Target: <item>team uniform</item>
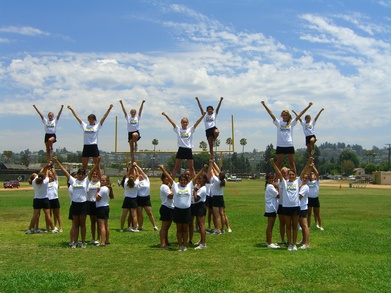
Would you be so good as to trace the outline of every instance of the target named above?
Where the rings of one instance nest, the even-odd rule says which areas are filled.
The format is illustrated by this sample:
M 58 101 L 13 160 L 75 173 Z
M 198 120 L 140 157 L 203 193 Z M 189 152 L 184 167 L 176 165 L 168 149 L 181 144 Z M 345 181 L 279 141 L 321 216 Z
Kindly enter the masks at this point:
M 128 184 L 129 178 L 125 178 L 124 185 L 124 199 L 122 207 L 124 209 L 136 209 L 137 207 L 137 195 L 138 191 L 139 179 L 136 179 L 134 182 L 134 187 L 129 187 Z
M 279 193 L 273 185 L 274 184 L 267 184 L 265 191 L 265 211 L 264 216 L 267 217 L 276 217 L 276 215 L 278 208 L 278 202 L 277 197 Z
M 206 206 L 205 204 L 207 196 L 207 190 L 206 186 L 202 186 L 198 191 L 197 189 L 197 196 L 200 197 L 199 201 L 195 201 L 193 195 L 191 198 L 192 203 L 191 204 L 191 216 L 202 217 L 206 215 Z
M 83 148 L 82 157 L 98 157 L 99 155 L 98 142 L 98 133 L 102 126 L 99 121 L 94 124 L 96 125 L 89 125 L 82 121 L 80 125 L 84 133 L 84 138 L 83 140 L 84 144 Z
M 106 186 L 102 186 L 104 187 L 101 187 L 97 195 L 101 198 L 100 201 L 96 201 L 96 215 L 98 219 L 102 219 L 107 220 L 109 219 L 109 210 L 110 212 L 109 203 L 110 197 L 109 199 L 110 192 L 109 188 Z
M 139 181 L 137 193 L 137 205 L 138 207 L 153 206 L 151 205 L 150 194 L 150 181 L 148 177 Z
M 173 198 L 174 208 L 173 219 L 175 223 L 179 223 L 188 224 L 191 219 L 190 209 L 191 205 L 191 200 L 193 187 L 193 183 L 191 182 L 184 187 L 180 186 L 180 183 L 173 183 L 173 187 L 172 185 L 174 195 Z
M 37 175 L 32 182 L 32 185 L 34 189 L 34 193 L 33 208 L 36 209 L 50 209 L 50 205 L 48 196 L 47 192 L 49 180 L 49 178 L 45 178 L 42 183 L 38 185 L 35 181 L 38 177 Z
M 82 180 L 78 180 L 73 177 L 70 177 L 68 181 L 72 187 L 72 197 L 71 212 L 72 216 L 87 215 L 88 211 L 87 197 L 87 193 L 89 182 L 88 178 L 86 178 Z
M 193 159 L 192 149 L 193 147 L 193 143 L 192 136 L 195 130 L 194 126 L 189 127 L 191 128 L 183 129 L 178 126 L 177 126 L 173 128 L 174 131 L 177 135 L 177 139 L 178 151 L 176 155 L 177 160 L 178 159 Z
M 277 143 L 276 154 L 294 154 L 295 152 L 293 142 L 293 127 L 297 124 L 297 120 L 292 120 L 289 124 L 283 121 L 277 119 L 272 122 L 276 125 L 277 129 Z
M 47 118 L 43 117 L 42 122 L 44 125 L 45 135 L 44 139 L 44 143 L 45 143 L 52 137 L 54 137 L 54 139 L 53 143 L 57 141 L 56 139 L 56 135 L 57 119 L 49 120 Z
M 214 130 L 217 129 L 216 124 L 216 120 L 217 116 L 214 112 L 212 115 L 209 115 L 207 112 L 203 119 L 204 121 L 205 129 L 206 133 L 206 137 L 214 136 Z
M 313 181 L 308 181 L 309 192 L 308 197 L 308 203 L 309 207 L 320 207 L 319 196 L 319 180 L 315 180 Z
M 315 138 L 316 141 L 316 139 L 314 127 L 317 121 L 313 120 L 308 123 L 307 123 L 304 121 L 301 122 L 301 126 L 302 126 L 306 141 L 306 145 L 308 145 L 310 142 L 311 138 Z
M 284 179 L 282 180 L 283 190 L 283 211 L 285 215 L 293 216 L 294 215 L 299 215 L 300 211 L 300 201 L 299 196 L 300 180 L 298 179 L 292 182 L 291 182 Z
M 172 221 L 173 217 L 173 213 L 174 207 L 173 199 L 169 199 L 168 196 L 172 193 L 171 190 L 168 185 L 164 184 L 163 183 L 160 187 L 160 192 L 161 206 L 159 211 L 160 213 L 160 220 L 163 221 Z
M 97 182 L 91 181 L 90 180 L 88 187 L 87 195 L 88 211 L 88 215 L 92 216 L 96 216 L 96 195 L 97 191 L 100 187 L 100 181 L 95 181 Z
M 126 118 L 127 123 L 128 137 L 128 141 L 129 143 L 132 139 L 132 136 L 134 132 L 137 132 L 138 134 L 138 139 L 136 140 L 140 140 L 141 137 L 139 131 L 140 128 L 139 123 L 141 117 L 136 116 L 134 117 L 130 116 L 132 115 L 127 114 L 125 120 Z
M 60 208 L 60 205 L 58 197 L 58 181 L 56 178 L 55 180 L 48 183 L 47 193 L 48 195 L 50 206 L 51 209 L 55 209 Z
M 212 207 L 225 207 L 223 193 L 224 195 L 224 187 L 220 187 L 221 180 L 217 177 L 218 176 L 213 175 L 210 181 L 211 185 L 212 205 Z
M 300 218 L 305 218 L 307 217 L 308 207 L 309 186 L 307 184 L 303 184 L 305 185 L 301 186 L 299 193 L 302 197 L 300 200 Z

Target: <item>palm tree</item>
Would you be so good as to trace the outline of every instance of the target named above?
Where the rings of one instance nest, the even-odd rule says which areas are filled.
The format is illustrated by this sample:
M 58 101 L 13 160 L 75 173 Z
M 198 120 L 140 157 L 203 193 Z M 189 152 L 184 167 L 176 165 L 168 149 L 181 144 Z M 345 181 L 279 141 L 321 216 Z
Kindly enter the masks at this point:
M 231 146 L 233 142 L 231 137 L 230 137 L 226 139 L 226 144 L 229 145 L 229 171 L 231 174 L 232 169 L 231 154 Z
M 240 140 L 240 145 L 242 145 L 243 146 L 242 151 L 243 154 L 244 152 L 244 147 L 247 143 L 247 139 L 243 138 L 241 139 Z
M 204 151 L 206 151 L 208 146 L 206 142 L 205 141 L 201 141 L 199 145 L 200 148 Z
M 215 150 L 217 153 L 217 149 L 220 145 L 220 140 L 218 139 L 217 138 L 214 142 Z
M 157 146 L 159 142 L 158 139 L 154 139 L 153 138 L 152 143 L 154 147 L 154 151 L 155 153 L 156 144 Z

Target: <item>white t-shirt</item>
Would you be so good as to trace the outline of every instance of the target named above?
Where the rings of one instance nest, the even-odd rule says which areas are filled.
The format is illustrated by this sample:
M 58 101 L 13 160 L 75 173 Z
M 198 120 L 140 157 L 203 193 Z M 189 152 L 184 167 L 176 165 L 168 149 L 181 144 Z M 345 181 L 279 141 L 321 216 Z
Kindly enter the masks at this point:
M 277 119 L 272 122 L 276 125 L 277 129 L 277 147 L 293 147 L 293 127 L 297 124 L 297 120 L 295 119 L 290 122 L 290 125 L 285 122 Z
M 271 184 L 267 184 L 265 191 L 265 211 L 266 213 L 270 213 L 277 212 L 278 206 L 277 197 L 279 193 L 278 192 L 275 187 Z
M 55 134 L 56 132 L 57 121 L 56 119 L 50 120 L 44 117 L 42 120 L 42 122 L 44 125 L 44 129 L 46 134 Z
M 306 136 L 310 136 L 315 135 L 315 132 L 314 127 L 316 123 L 317 122 L 313 120 L 308 123 L 307 123 L 304 121 L 301 122 L 302 128 L 303 126 L 303 131 L 305 135 Z
M 89 182 L 88 178 L 86 178 L 82 180 L 81 181 L 74 178 L 75 177 L 70 177 L 68 181 L 72 186 L 72 191 L 73 189 L 72 196 L 72 201 L 80 203 L 88 201 L 87 200 L 87 191 Z
M 192 149 L 193 147 L 192 135 L 194 132 L 195 131 L 194 126 L 189 127 L 191 128 L 183 129 L 177 125 L 174 129 L 173 127 L 174 132 L 177 134 L 177 143 L 178 147 L 187 148 Z
M 134 198 L 138 197 L 137 196 L 138 191 L 139 179 L 136 179 L 134 182 L 134 187 L 130 188 L 127 184 L 129 180 L 129 178 L 125 178 L 124 185 L 124 193 L 125 197 Z
M 190 208 L 191 204 L 191 200 L 193 187 L 193 183 L 191 182 L 184 187 L 180 186 L 180 183 L 173 183 L 173 190 L 174 194 L 173 199 L 174 207 L 180 208 L 183 209 Z
M 150 195 L 150 182 L 148 178 L 144 178 L 144 179 L 140 181 L 138 187 L 138 191 L 137 196 L 142 197 L 146 197 Z
M 223 196 L 224 192 L 224 187 L 220 187 L 221 180 L 217 177 L 218 176 L 213 175 L 210 181 L 211 185 L 211 193 L 212 197 L 217 196 Z
M 283 181 L 280 181 L 280 179 L 278 179 L 278 184 L 280 197 L 277 200 L 278 204 L 282 206 L 283 204 L 283 200 L 284 186 Z
M 284 184 L 283 193 L 283 207 L 298 207 L 300 206 L 299 193 L 300 182 L 299 178 L 292 182 L 283 179 L 283 186 Z
M 90 181 L 88 186 L 87 197 L 87 201 L 94 202 L 96 202 L 96 197 L 97 189 L 100 188 L 100 181 L 95 182 L 91 181 Z
M 38 177 L 37 175 L 32 182 L 32 185 L 34 189 L 34 198 L 39 199 L 49 198 L 48 197 L 47 191 L 48 189 L 49 178 L 45 178 L 41 184 L 39 185 L 35 184 L 37 183 L 35 182 Z
M 103 186 L 102 188 L 101 186 L 98 196 L 102 198 L 101 199 L 100 201 L 96 201 L 96 206 L 97 208 L 107 206 L 109 206 L 109 199 L 110 191 L 108 187 L 107 186 Z
M 48 196 L 49 200 L 58 199 L 58 181 L 57 179 L 55 180 L 50 182 L 49 180 L 47 191 Z
M 206 186 L 202 186 L 197 192 L 197 196 L 201 197 L 200 198 L 200 200 L 196 202 L 194 199 L 194 196 L 192 196 L 192 204 L 196 204 L 201 202 L 205 202 L 206 200 L 207 193 L 207 189 Z
M 171 191 L 168 185 L 164 184 L 162 184 L 160 188 L 160 198 L 163 206 L 165 206 L 171 209 L 175 208 L 174 207 L 173 199 L 169 199 L 167 196 L 171 194 Z
M 127 128 L 128 132 L 134 132 L 139 130 L 139 121 L 141 117 L 136 116 L 134 117 L 130 116 L 132 115 L 127 114 L 126 118 L 127 122 Z
M 216 116 L 214 112 L 212 115 L 207 114 L 204 116 L 204 120 L 205 130 L 215 127 L 216 127 L 216 122 L 217 114 Z
M 98 133 L 101 127 L 101 126 L 100 122 L 96 122 L 96 124 L 94 125 L 89 125 L 82 121 L 82 122 L 80 125 L 82 129 L 84 132 L 84 145 L 94 145 L 98 144 Z
M 308 181 L 309 191 L 308 197 L 311 198 L 317 198 L 319 194 L 319 180 L 314 180 L 316 181 Z
M 309 188 L 307 184 L 304 184 L 300 189 L 299 194 L 303 197 L 300 200 L 300 210 L 308 210 L 308 198 Z

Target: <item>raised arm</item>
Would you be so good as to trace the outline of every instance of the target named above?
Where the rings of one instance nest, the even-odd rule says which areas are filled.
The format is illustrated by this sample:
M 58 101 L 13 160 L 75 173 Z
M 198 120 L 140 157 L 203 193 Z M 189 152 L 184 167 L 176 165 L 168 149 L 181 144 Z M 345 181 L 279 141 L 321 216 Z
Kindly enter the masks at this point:
M 196 121 L 194 125 L 194 130 L 202 120 L 206 113 L 207 112 L 203 112 L 201 117 Z
M 274 158 L 270 158 L 270 160 L 269 160 L 275 171 L 276 175 L 277 178 L 280 179 L 281 182 L 283 178 L 281 171 L 277 166 L 274 161 Z
M 139 167 L 135 161 L 134 163 L 135 167 L 139 174 L 139 176 L 143 177 L 144 179 L 148 179 L 148 177 L 145 172 L 144 172 L 140 166 Z
M 202 168 L 196 175 L 192 180 L 192 183 L 195 184 L 196 184 L 196 183 L 198 179 L 205 171 L 208 167 L 207 163 L 206 165 L 205 163 Z
M 64 105 L 61 105 L 61 106 L 56 118 L 57 122 L 59 120 L 62 113 L 62 112 Z
M 310 102 L 307 107 L 298 114 L 295 119 L 298 120 L 302 117 L 301 116 L 314 104 L 311 102 Z
M 297 118 L 298 115 L 293 109 L 292 111 L 295 115 Z M 302 122 L 302 119 L 301 118 L 297 119 L 301 122 Z
M 142 100 L 138 113 L 138 117 L 141 117 L 144 103 L 145 103 L 145 100 Z
M 319 180 L 319 173 L 315 165 L 315 163 L 312 163 L 311 166 L 313 171 L 315 175 L 317 180 Z
M 175 128 L 176 128 L 177 125 L 175 123 L 165 112 L 162 112 L 162 115 L 166 117 L 169 122 L 170 122 L 174 129 Z
M 219 111 L 220 108 L 223 100 L 223 97 L 221 97 L 215 112 L 216 112 L 216 115 L 218 115 Z
M 200 111 L 202 115 L 204 111 L 202 106 L 198 98 L 199 97 L 195 97 L 196 100 L 200 110 Z
M 111 103 L 108 109 L 100 121 L 100 123 L 102 126 L 107 117 L 113 107 L 113 103 L 112 105 Z
M 79 123 L 80 125 L 82 122 L 81 118 L 77 115 L 73 108 L 69 105 L 67 107 L 72 113 Z
M 101 172 L 100 166 L 101 156 L 98 156 L 97 160 L 93 167 L 88 174 L 88 180 L 90 180 L 91 181 L 93 174 L 96 170 L 98 177 L 99 181 L 100 180 L 102 175 Z
M 33 105 L 34 108 L 41 118 L 42 121 L 44 118 L 44 117 L 41 112 L 40 112 L 36 106 L 37 105 Z
M 168 179 L 171 186 L 174 182 L 174 181 L 170 174 L 165 170 L 163 165 L 158 165 L 159 168 L 164 174 Z
M 276 119 L 276 118 L 274 114 L 272 112 L 266 105 L 264 101 L 261 101 L 261 103 L 264 107 L 273 120 L 274 122 Z
M 214 161 L 215 160 L 211 159 L 209 161 L 208 171 L 207 169 L 207 175 L 206 173 L 208 180 L 211 180 L 212 176 L 213 178 L 214 172 Z
M 318 113 L 314 119 L 315 123 L 316 122 L 320 115 L 323 110 L 324 112 L 324 108 L 322 108 Z
M 125 116 L 125 119 L 127 117 L 127 113 L 125 108 L 123 104 L 123 102 L 124 101 L 120 100 L 119 101 L 121 105 L 121 107 Z
M 310 157 L 303 169 L 300 175 L 300 179 L 303 180 L 304 175 L 308 173 L 309 170 L 311 165 L 313 162 L 313 157 Z
M 54 155 L 53 159 L 58 165 L 63 172 L 67 178 L 69 181 L 69 179 L 71 176 L 64 166 L 61 164 L 56 155 L 55 157 Z

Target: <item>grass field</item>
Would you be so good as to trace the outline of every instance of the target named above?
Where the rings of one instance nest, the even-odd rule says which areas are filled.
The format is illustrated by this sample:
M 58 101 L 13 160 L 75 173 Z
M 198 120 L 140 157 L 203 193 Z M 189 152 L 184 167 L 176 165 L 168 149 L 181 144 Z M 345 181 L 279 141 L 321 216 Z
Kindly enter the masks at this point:
M 290 252 L 285 248 L 276 250 L 266 249 L 265 241 L 266 218 L 264 218 L 264 180 L 248 180 L 238 183 L 228 183 L 225 193 L 226 208 L 233 232 L 217 236 L 207 235 L 207 250 L 197 251 L 190 249 L 185 252 L 177 252 L 174 224 L 170 230 L 170 240 L 173 244 L 170 250 L 159 249 L 159 237 L 145 215 L 144 231 L 137 233 L 118 233 L 123 192 L 118 186 L 114 188 L 116 198 L 110 202 L 111 245 L 104 247 L 87 246 L 87 249 L 68 249 L 70 223 L 68 219 L 69 200 L 63 178 L 60 190 L 61 212 L 64 224 L 64 233 L 25 235 L 32 213 L 33 190 L 9 190 L 0 192 L 0 292 L 271 292 L 391 292 L 391 189 L 353 188 L 334 186 L 321 186 L 320 198 L 321 204 L 321 214 L 325 231 L 310 230 L 310 250 Z M 158 193 L 160 183 L 157 178 L 152 180 L 152 200 L 154 215 L 158 223 L 160 203 Z M 280 242 L 276 221 L 273 237 L 274 242 Z M 42 214 L 40 224 L 41 229 L 45 226 Z M 199 234 L 195 234 L 194 240 L 199 241 Z M 90 239 L 89 228 L 86 239 Z

